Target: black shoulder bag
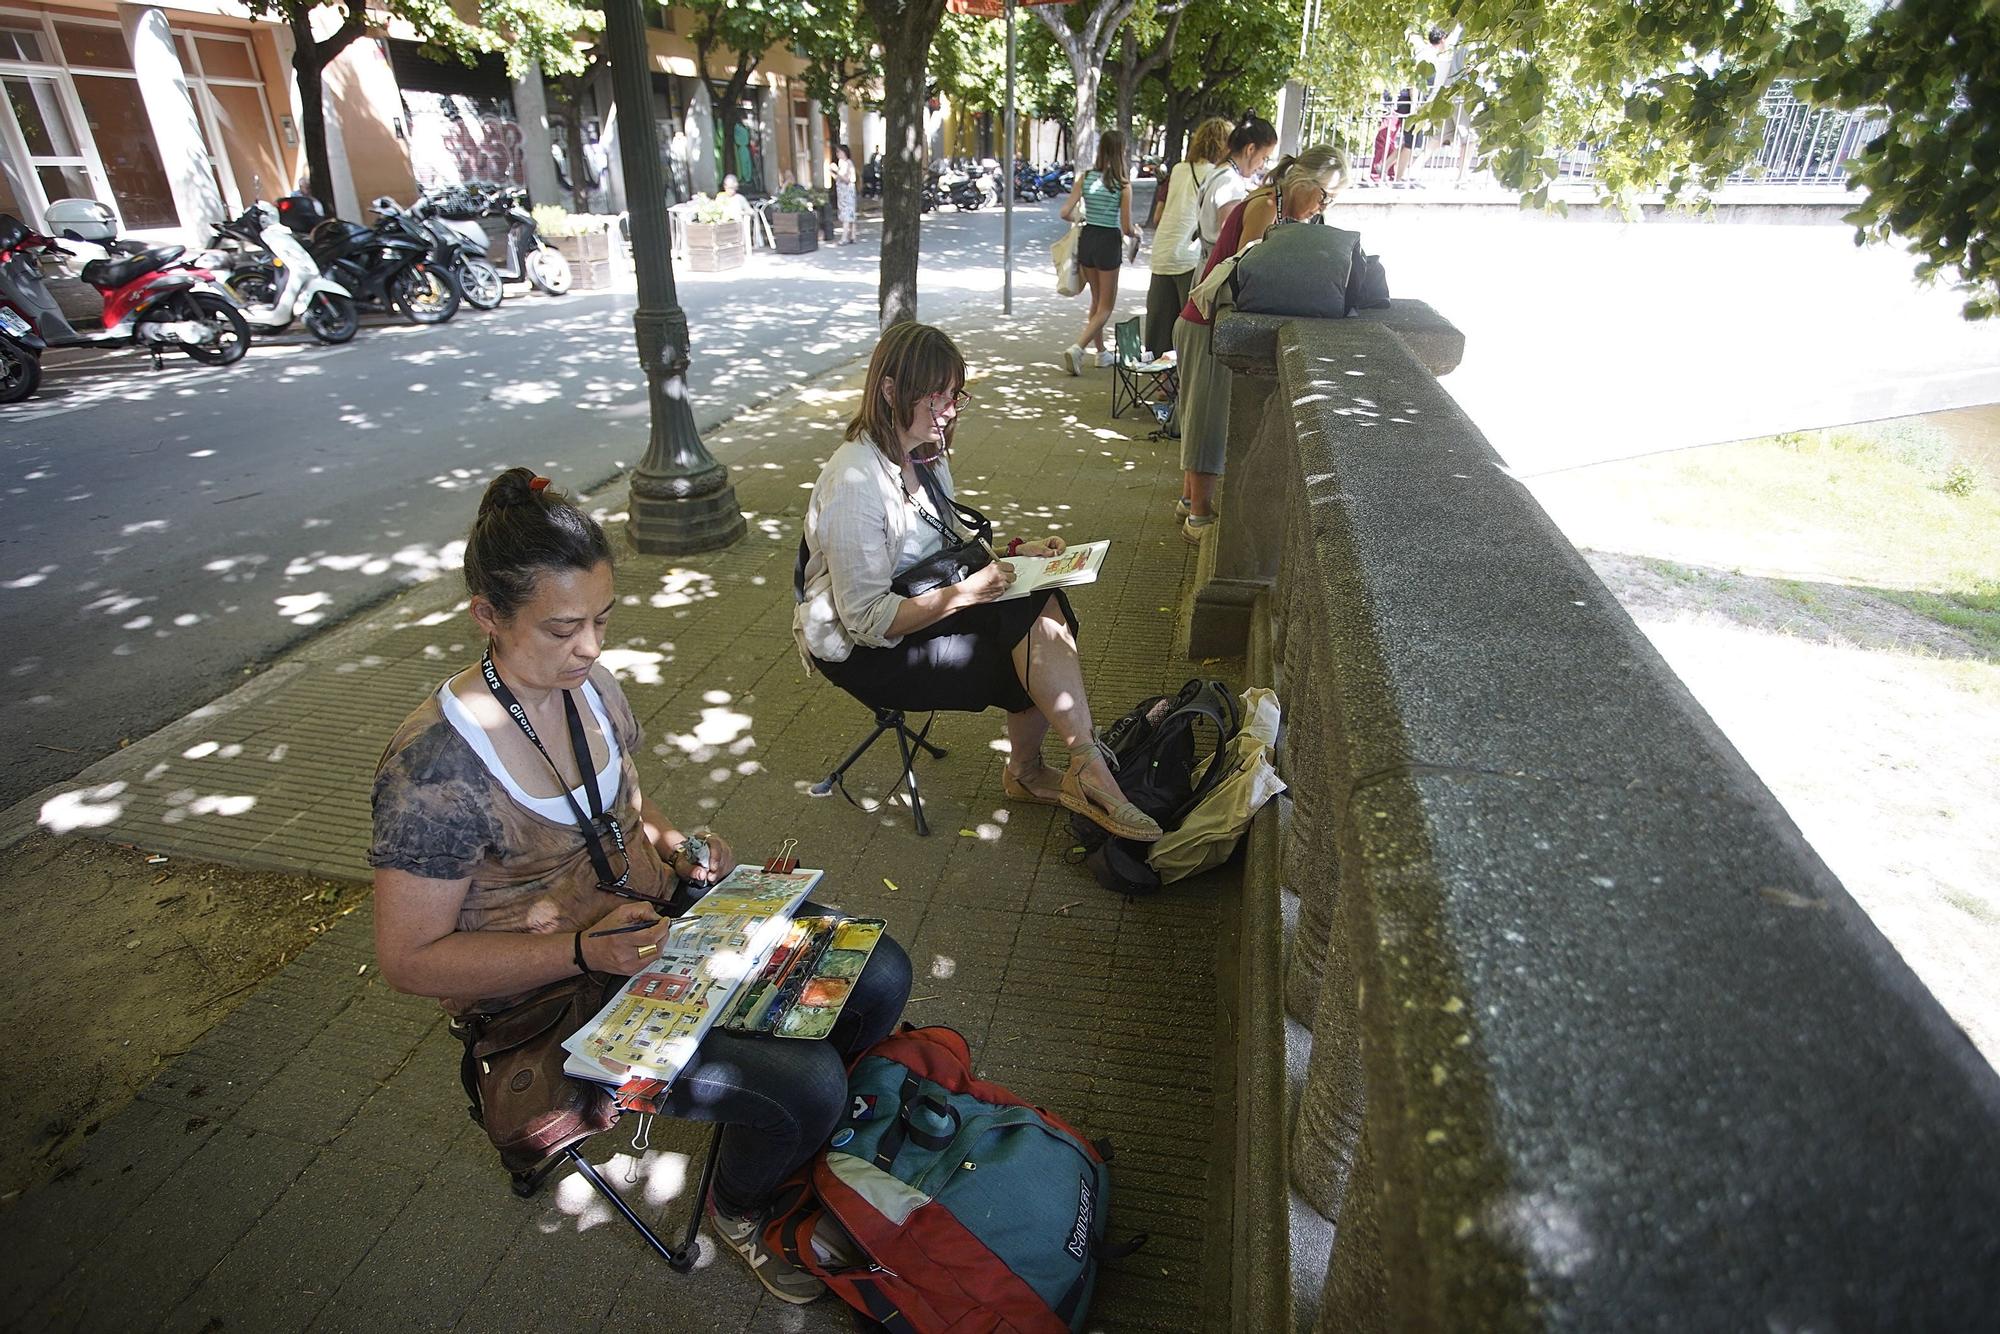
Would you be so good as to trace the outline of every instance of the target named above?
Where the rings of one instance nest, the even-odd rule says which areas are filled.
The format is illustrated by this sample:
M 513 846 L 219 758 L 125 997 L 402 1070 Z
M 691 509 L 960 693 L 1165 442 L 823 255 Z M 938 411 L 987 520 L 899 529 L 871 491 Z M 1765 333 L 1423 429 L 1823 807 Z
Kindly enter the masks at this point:
M 959 583 L 993 561 L 991 521 L 980 511 L 952 500 L 926 465 L 913 463 L 921 483 L 940 514 L 952 514 L 972 536 L 962 538 L 949 525 L 918 505 L 919 516 L 944 538 L 944 549 L 924 558 L 892 579 L 891 590 L 907 598 Z

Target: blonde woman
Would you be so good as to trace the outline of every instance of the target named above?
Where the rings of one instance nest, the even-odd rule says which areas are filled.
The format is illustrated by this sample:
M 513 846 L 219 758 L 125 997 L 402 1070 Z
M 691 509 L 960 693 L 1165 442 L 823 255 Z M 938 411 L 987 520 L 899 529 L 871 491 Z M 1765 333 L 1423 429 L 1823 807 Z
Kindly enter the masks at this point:
M 1080 213 L 1085 224 L 1077 246 L 1078 265 L 1091 298 L 1090 313 L 1082 332 L 1063 355 L 1069 375 L 1079 375 L 1085 363 L 1085 347 L 1095 349 L 1099 367 L 1112 365 L 1116 355 L 1104 349 L 1103 332 L 1115 310 L 1124 236 L 1136 240 L 1140 234 L 1131 221 L 1130 192 L 1124 135 L 1117 131 L 1106 131 L 1100 140 L 1095 167 L 1078 178 L 1060 213 L 1064 221 L 1073 221 Z
M 1191 137 L 1186 160 L 1176 165 L 1168 178 L 1162 210 L 1154 236 L 1150 261 L 1151 279 L 1146 303 L 1145 347 L 1158 357 L 1173 349 L 1174 330 L 1181 308 L 1186 304 L 1195 271 L 1199 264 L 1198 209 L 1200 190 L 1225 158 L 1232 126 L 1225 118 L 1213 117 L 1202 123 Z
M 1229 421 L 1229 373 L 1211 355 L 1212 328 L 1191 300 L 1181 311 L 1175 337 L 1180 379 L 1179 417 L 1182 434 L 1183 496 L 1179 504 L 1185 540 L 1198 546 L 1213 526 L 1215 490 L 1224 468 Z M 1315 218 L 1347 182 L 1350 172 L 1345 154 L 1332 146 L 1317 146 L 1281 161 L 1263 186 L 1251 192 L 1226 218 L 1202 274 L 1261 239 L 1273 226 Z

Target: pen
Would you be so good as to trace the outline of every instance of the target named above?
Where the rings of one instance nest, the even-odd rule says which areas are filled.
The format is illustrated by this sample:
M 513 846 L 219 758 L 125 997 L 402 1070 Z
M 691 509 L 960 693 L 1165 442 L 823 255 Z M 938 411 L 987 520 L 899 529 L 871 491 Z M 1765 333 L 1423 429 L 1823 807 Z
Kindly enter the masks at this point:
M 645 930 L 659 925 L 661 920 L 667 919 L 660 919 L 652 922 L 638 922 L 617 928 L 613 928 L 589 933 L 589 938 L 595 938 L 613 935 L 630 933 Z

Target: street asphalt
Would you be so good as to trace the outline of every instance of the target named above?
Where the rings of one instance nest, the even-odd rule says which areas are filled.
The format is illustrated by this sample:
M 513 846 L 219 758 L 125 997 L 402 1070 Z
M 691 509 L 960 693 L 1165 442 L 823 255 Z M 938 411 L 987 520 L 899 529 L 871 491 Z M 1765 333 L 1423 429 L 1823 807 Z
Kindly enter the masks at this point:
M 508 464 L 528 464 L 573 489 L 595 487 L 639 462 L 647 442 L 646 396 L 633 345 L 629 279 L 625 289 L 550 298 L 520 290 L 494 313 L 465 308 L 449 325 L 421 327 L 371 319 L 351 345 L 323 348 L 300 331 L 257 343 L 239 366 L 207 369 L 176 356 L 159 372 L 135 350 L 51 353 L 42 393 L 0 413 L 0 627 L 0 708 L 12 721 L 11 761 L 0 774 L 2 807 L 187 713 L 305 637 L 406 585 L 453 571 L 466 517 L 456 498 Z M 689 379 L 698 426 L 704 430 L 868 351 L 876 328 L 878 222 L 869 218 L 859 244 L 788 257 L 758 249 L 745 270 L 678 277 L 694 355 Z M 999 299 L 1001 216 L 940 211 L 925 220 L 920 298 L 926 319 Z M 1041 267 L 1060 222 L 1050 202 L 1016 211 L 1016 242 Z

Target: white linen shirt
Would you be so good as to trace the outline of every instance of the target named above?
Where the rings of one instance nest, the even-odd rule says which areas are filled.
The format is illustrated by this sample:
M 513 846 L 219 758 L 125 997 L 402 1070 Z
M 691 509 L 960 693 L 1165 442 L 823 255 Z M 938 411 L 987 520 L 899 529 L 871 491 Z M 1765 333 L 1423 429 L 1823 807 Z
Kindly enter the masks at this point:
M 803 529 L 807 555 L 802 598 L 794 609 L 794 637 L 809 672 L 815 657 L 828 662 L 846 661 L 855 646 L 890 647 L 901 641 L 887 632 L 905 599 L 889 587 L 897 572 L 942 546 L 942 539 L 919 514 L 919 506 L 904 493 L 902 474 L 865 435 L 842 444 L 825 464 L 808 503 Z M 948 496 L 954 492 L 948 465 L 941 459 L 929 466 Z M 944 519 L 957 534 L 965 532 L 953 514 Z
M 1193 271 L 1201 260 L 1195 232 L 1200 185 L 1218 168 L 1208 163 L 1196 164 L 1184 161 L 1176 165 L 1169 178 L 1166 197 L 1154 237 L 1149 271 L 1163 275 L 1176 275 Z

